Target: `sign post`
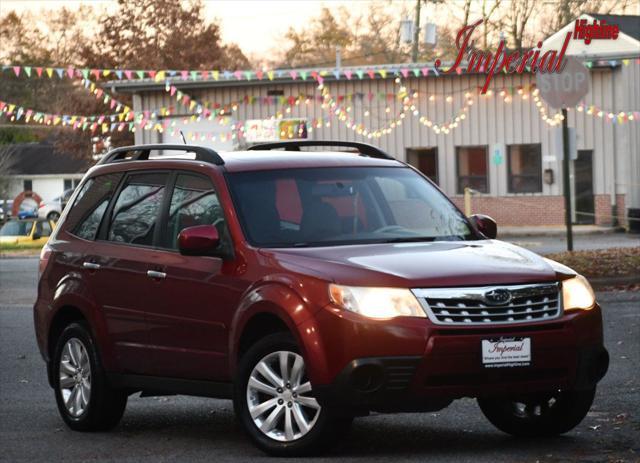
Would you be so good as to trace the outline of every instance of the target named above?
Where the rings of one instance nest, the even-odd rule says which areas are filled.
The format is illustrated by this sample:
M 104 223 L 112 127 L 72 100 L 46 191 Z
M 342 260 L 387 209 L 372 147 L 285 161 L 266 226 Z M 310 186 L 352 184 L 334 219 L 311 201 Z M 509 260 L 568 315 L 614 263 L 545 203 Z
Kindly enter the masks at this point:
M 559 73 L 537 73 L 537 87 L 539 88 L 541 97 L 553 108 L 562 110 L 563 170 L 563 187 L 565 207 L 565 222 L 567 234 L 567 250 L 572 252 L 573 248 L 570 171 L 570 151 L 568 117 L 567 108 L 574 106 L 584 97 L 589 90 L 590 82 L 590 73 L 576 58 L 567 57 L 563 70 Z

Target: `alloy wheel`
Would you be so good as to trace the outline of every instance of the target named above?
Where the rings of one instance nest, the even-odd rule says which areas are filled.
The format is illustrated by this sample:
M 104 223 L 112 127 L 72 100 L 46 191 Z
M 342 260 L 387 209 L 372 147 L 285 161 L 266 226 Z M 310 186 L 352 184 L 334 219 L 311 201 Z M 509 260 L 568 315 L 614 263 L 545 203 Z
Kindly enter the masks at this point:
M 255 366 L 250 374 L 247 389 L 247 402 L 250 415 L 255 425 L 262 433 L 275 440 L 283 442 L 288 442 L 296 440 L 307 434 L 314 426 L 321 411 L 321 407 L 315 398 L 310 396 L 311 384 L 306 376 L 304 360 L 299 354 L 289 351 L 278 351 L 269 354 L 261 359 Z
M 82 415 L 86 410 L 88 406 L 91 394 L 91 369 L 88 350 L 81 340 L 77 338 L 70 338 L 65 344 L 62 350 L 59 367 L 59 386 L 66 410 L 72 417 L 76 418 Z

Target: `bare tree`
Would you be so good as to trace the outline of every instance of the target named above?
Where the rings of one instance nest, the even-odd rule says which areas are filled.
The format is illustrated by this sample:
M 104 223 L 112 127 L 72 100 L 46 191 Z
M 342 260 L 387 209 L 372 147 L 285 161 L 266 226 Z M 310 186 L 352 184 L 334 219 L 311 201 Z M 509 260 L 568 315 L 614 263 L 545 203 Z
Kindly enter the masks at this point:
M 556 1 L 543 3 L 543 14 L 540 22 L 543 31 L 545 35 L 549 35 L 557 31 L 584 13 L 599 13 L 606 14 L 613 13 L 624 14 L 628 8 L 637 5 L 637 1 L 633 0 L 556 0 Z
M 512 0 L 508 8 L 504 19 L 506 23 L 507 31 L 512 43 L 513 48 L 519 50 L 523 48 L 524 39 L 527 32 L 527 26 L 536 8 L 536 0 Z
M 486 50 L 489 44 L 489 34 L 497 27 L 490 21 L 492 16 L 492 15 L 498 11 L 501 4 L 501 0 L 482 0 L 481 10 L 481 14 L 483 22 L 482 25 L 483 29 L 482 34 L 482 48 Z

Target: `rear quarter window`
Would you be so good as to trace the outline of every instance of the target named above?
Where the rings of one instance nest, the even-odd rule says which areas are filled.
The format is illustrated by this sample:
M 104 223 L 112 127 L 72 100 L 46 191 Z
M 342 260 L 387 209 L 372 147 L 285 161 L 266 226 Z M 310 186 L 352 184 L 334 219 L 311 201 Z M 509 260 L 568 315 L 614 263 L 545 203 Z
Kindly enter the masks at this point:
M 122 176 L 121 172 L 92 177 L 84 183 L 68 214 L 65 226 L 69 232 L 81 238 L 89 240 L 94 240 L 105 212 Z

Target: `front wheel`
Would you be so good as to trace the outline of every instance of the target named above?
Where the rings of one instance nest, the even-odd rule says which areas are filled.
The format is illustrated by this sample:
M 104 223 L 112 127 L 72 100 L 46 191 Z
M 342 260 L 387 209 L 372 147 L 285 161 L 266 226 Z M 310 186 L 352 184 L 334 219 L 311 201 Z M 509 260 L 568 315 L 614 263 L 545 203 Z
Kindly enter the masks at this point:
M 305 362 L 291 336 L 285 333 L 279 333 L 265 337 L 247 351 L 240 361 L 234 392 L 234 408 L 242 426 L 256 445 L 267 453 L 276 456 L 296 456 L 316 453 L 327 448 L 330 443 L 343 437 L 347 432 L 352 419 L 348 416 L 340 416 L 321 406 L 313 396 L 311 383 L 305 373 Z
M 595 394 L 595 388 L 587 390 L 577 391 L 556 391 L 516 400 L 498 398 L 484 399 L 478 399 L 479 406 L 487 419 L 496 427 L 506 433 L 516 436 L 528 437 L 551 436 L 565 433 L 576 427 L 586 416 L 593 402 Z

